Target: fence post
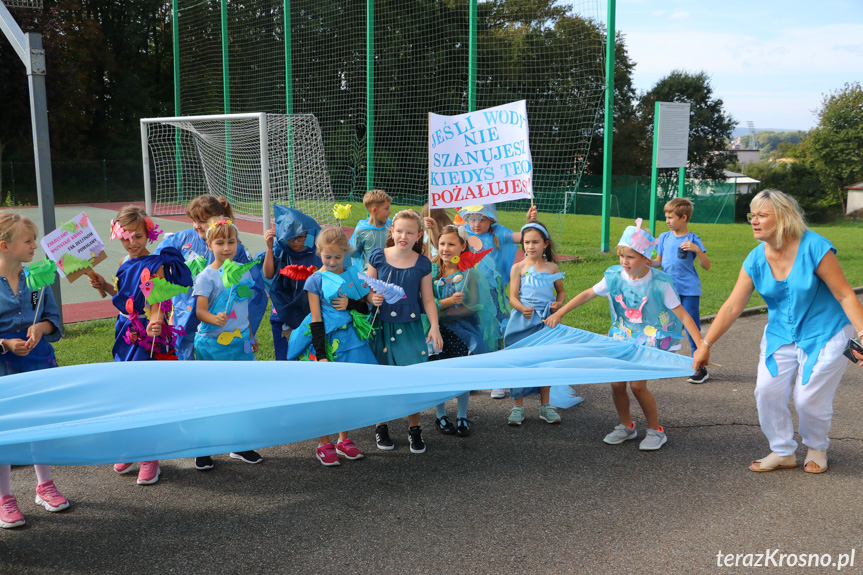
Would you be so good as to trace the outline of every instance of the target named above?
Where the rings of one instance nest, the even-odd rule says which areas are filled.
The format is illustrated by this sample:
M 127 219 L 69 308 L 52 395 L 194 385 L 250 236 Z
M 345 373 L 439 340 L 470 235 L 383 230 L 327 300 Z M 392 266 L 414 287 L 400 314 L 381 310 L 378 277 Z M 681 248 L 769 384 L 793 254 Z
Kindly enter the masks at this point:
M 17 203 L 16 198 L 16 190 L 15 179 L 14 166 L 14 162 L 10 162 L 11 185 L 12 187 L 12 196 L 13 204 Z

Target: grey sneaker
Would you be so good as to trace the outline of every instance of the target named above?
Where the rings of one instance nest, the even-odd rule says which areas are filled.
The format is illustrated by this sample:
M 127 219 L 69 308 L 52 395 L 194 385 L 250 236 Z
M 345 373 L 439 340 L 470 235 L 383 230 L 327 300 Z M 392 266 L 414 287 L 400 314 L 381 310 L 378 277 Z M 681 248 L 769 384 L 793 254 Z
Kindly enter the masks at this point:
M 550 404 L 542 405 L 539 410 L 540 418 L 550 424 L 560 423 L 561 419 L 559 415 L 555 410 L 554 406 Z
M 524 408 L 521 406 L 514 406 L 512 409 L 508 418 L 508 425 L 520 426 L 524 420 Z
M 506 393 L 504 389 L 492 389 L 490 395 L 491 399 L 502 399 L 505 397 Z
M 637 432 L 634 426 L 630 428 L 622 424 L 618 424 L 611 433 L 607 434 L 603 440 L 606 443 L 612 445 L 617 445 L 629 440 L 635 439 L 637 436 Z
M 668 440 L 664 431 L 652 429 L 648 428 L 645 437 L 639 445 L 639 450 L 657 450 L 663 446 Z

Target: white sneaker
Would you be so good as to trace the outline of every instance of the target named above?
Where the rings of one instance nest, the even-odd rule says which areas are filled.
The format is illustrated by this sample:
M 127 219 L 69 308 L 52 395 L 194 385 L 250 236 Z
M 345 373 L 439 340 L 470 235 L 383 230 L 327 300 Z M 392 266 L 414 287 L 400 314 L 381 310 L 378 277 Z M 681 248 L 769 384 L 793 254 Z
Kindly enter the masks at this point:
M 492 389 L 490 395 L 491 399 L 502 399 L 505 397 L 506 393 L 504 389 Z
M 637 436 L 637 432 L 634 426 L 630 428 L 622 424 L 618 424 L 611 433 L 610 433 L 602 440 L 606 443 L 612 445 L 617 445 L 629 440 L 635 439 Z
M 667 437 L 663 430 L 647 429 L 646 435 L 639 446 L 639 450 L 657 450 L 663 446 L 667 441 Z

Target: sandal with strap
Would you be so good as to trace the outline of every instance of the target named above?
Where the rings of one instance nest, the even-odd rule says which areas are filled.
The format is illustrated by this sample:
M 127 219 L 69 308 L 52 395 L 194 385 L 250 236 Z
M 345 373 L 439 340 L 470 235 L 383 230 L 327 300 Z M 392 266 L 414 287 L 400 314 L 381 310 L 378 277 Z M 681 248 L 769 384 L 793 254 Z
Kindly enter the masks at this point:
M 816 474 L 825 472 L 828 468 L 827 461 L 827 454 L 826 450 L 824 451 L 809 449 L 804 462 L 804 472 Z M 809 463 L 813 464 L 814 468 L 810 467 Z
M 796 458 L 793 454 L 786 456 L 780 456 L 773 451 L 767 456 L 754 462 L 749 466 L 749 470 L 756 472 L 767 472 L 779 469 L 793 469 L 797 467 Z

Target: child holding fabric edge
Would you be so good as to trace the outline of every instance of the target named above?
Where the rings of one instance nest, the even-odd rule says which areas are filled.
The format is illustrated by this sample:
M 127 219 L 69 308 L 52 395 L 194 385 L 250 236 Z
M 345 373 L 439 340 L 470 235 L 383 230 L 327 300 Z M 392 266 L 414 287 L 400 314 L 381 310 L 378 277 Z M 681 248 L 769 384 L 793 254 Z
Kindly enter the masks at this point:
M 611 305 L 612 325 L 608 335 L 614 338 L 671 351 L 681 347 L 679 342 L 683 336 L 681 324 L 697 342 L 702 340 L 693 320 L 682 306 L 668 275 L 650 268 L 650 257 L 656 241 L 647 231 L 640 228 L 642 220 L 638 219 L 635 226 L 627 227 L 617 246 L 620 264 L 607 269 L 601 281 L 576 296 L 543 322 L 550 327 L 555 327 L 568 312 L 598 296 L 607 296 Z M 657 450 L 668 441 L 665 432 L 659 422 L 656 400 L 647 387 L 647 381 L 629 381 L 629 385 L 644 414 L 648 428 L 644 439 L 638 447 L 642 450 Z M 611 383 L 614 403 L 620 422 L 603 440 L 607 444 L 615 445 L 637 438 L 635 424 L 630 415 L 630 403 L 626 382 Z
M 49 343 L 61 339 L 61 327 L 58 308 L 49 285 L 42 288 L 42 306 L 38 305 L 38 290 L 32 290 L 27 284 L 23 263 L 32 262 L 37 245 L 38 228 L 32 221 L 13 212 L 3 211 L 0 216 L 0 314 L 0 376 L 28 372 L 57 366 L 53 348 Z M 58 490 L 51 478 L 50 465 L 34 465 L 37 481 L 35 503 L 50 512 L 59 512 L 69 507 L 69 502 Z M 13 528 L 25 525 L 25 520 L 11 491 L 11 466 L 0 464 L 0 528 Z
M 312 352 L 318 362 L 333 361 L 351 363 L 376 364 L 376 359 L 366 340 L 370 337 L 371 327 L 365 317 L 368 312 L 367 298 L 369 290 L 358 277 L 359 268 L 354 266 L 344 267 L 344 258 L 349 252 L 349 244 L 343 230 L 335 226 L 325 226 L 317 236 L 316 245 L 323 266 L 305 281 L 304 289 L 307 295 L 310 312 L 297 329 L 293 331 L 289 342 L 287 358 L 291 360 L 310 359 Z M 349 437 L 347 431 L 339 432 L 339 439 L 335 447 L 328 436 L 320 436 L 316 456 L 324 466 L 340 465 L 338 455 L 350 460 L 364 458 L 363 454 Z
M 525 224 L 520 231 L 521 242 L 525 255 L 525 259 L 513 266 L 509 283 L 509 300 L 512 310 L 504 336 L 504 347 L 509 346 L 544 328 L 543 320 L 559 310 L 566 298 L 563 282 L 564 275 L 555 262 L 553 244 L 547 229 L 539 220 Z M 561 418 L 550 401 L 550 385 L 536 388 L 515 388 L 510 390 L 515 402 L 508 419 L 508 425 L 521 425 L 524 419 L 524 397 L 538 391 L 540 398 L 540 418 L 551 424 L 560 422 Z

